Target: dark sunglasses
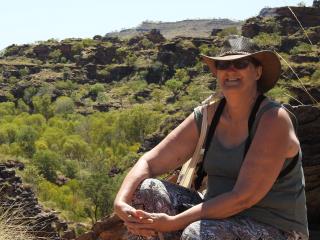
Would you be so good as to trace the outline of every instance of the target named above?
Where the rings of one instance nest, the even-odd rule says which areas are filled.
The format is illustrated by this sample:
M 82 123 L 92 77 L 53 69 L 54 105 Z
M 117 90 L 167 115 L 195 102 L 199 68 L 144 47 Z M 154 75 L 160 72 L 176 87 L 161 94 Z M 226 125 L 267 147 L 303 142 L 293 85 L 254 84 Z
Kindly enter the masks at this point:
M 225 70 L 231 67 L 231 65 L 235 68 L 239 70 L 247 68 L 252 61 L 249 59 L 236 59 L 238 60 L 226 61 L 215 61 L 215 66 L 217 70 Z

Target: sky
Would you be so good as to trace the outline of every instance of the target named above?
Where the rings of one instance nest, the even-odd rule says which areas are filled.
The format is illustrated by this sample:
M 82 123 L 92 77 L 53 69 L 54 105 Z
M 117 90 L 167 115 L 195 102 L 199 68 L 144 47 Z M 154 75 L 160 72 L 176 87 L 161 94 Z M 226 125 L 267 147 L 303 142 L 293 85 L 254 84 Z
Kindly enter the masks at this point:
M 312 5 L 313 0 L 218 0 L 146 0 L 0 0 L 0 50 L 12 44 L 22 44 L 31 43 L 52 38 L 60 40 L 71 37 L 82 38 L 91 38 L 95 35 L 103 35 L 109 32 L 122 30 L 128 28 L 136 27 L 145 20 L 154 21 L 171 22 L 189 19 L 201 19 L 228 18 L 234 20 L 243 20 L 257 15 L 263 7 L 295 6 L 302 1 L 308 6 Z

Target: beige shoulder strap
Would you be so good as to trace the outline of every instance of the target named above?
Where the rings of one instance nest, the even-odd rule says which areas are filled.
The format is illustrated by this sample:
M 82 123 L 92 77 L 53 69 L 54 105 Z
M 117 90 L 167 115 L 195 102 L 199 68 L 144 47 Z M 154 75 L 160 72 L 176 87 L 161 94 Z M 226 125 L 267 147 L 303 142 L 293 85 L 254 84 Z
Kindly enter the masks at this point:
M 204 105 L 198 107 L 202 112 L 203 115 L 201 128 L 200 135 L 195 151 L 192 157 L 183 165 L 178 178 L 177 183 L 182 186 L 188 188 L 190 188 L 193 181 L 193 178 L 195 174 L 197 164 L 201 158 L 204 152 L 203 146 L 207 131 L 207 108 L 208 104 L 204 104 Z

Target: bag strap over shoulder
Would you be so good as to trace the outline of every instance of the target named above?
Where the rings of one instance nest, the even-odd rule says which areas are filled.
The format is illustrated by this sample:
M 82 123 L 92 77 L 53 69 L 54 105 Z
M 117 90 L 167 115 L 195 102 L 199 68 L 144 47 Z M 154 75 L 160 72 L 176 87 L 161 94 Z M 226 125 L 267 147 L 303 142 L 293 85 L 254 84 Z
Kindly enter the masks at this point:
M 209 128 L 207 139 L 205 145 L 204 156 L 205 156 L 211 142 L 212 137 L 218 124 L 220 118 L 222 114 L 226 102 L 225 98 L 222 98 L 217 108 Z M 194 183 L 195 188 L 196 190 L 200 189 L 202 182 L 203 178 L 207 175 L 206 174 L 203 168 L 203 162 L 201 162 L 199 167 L 197 171 L 196 177 Z
M 202 122 L 200 134 L 198 142 L 196 148 L 192 157 L 182 166 L 177 182 L 180 185 L 187 188 L 190 188 L 192 183 L 196 167 L 200 159 L 204 152 L 203 145 L 205 140 L 207 129 L 207 108 L 208 104 L 205 104 L 201 106 L 196 107 L 202 112 Z

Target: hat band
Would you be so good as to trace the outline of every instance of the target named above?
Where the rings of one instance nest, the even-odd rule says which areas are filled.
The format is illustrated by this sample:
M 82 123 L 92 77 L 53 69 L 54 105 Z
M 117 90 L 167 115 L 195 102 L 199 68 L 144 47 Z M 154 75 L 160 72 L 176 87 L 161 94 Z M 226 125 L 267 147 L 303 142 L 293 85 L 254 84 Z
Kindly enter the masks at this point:
M 220 57 L 230 55 L 248 55 L 253 53 L 242 51 L 226 51 L 219 55 Z

